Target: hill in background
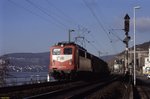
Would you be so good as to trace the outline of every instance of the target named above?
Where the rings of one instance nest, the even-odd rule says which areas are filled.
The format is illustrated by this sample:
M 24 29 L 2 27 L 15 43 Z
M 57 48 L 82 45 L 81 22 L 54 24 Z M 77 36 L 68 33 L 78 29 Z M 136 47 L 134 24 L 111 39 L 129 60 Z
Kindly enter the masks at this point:
M 148 55 L 148 50 L 150 47 L 150 41 L 148 42 L 144 42 L 146 43 L 136 45 L 136 51 L 141 54 L 138 55 L 139 54 L 136 55 L 137 59 L 136 57 L 137 61 L 138 65 L 139 65 L 139 69 L 142 69 L 142 65 L 143 67 L 145 63 L 144 62 L 145 57 L 149 56 Z M 112 67 L 109 68 L 113 68 L 114 65 L 114 61 L 119 59 L 123 59 L 125 56 L 125 51 L 122 52 L 115 55 L 111 55 L 110 57 L 108 56 L 103 56 L 107 59 L 104 60 L 108 62 L 106 63 L 110 64 L 108 65 Z M 129 53 L 129 64 L 133 59 L 133 54 L 134 53 Z M 131 47 L 132 48 L 128 48 L 130 49 L 128 50 L 133 52 L 134 48 L 135 47 Z M 140 56 L 140 59 L 138 59 L 139 57 L 137 56 Z M 142 53 L 143 50 L 144 53 Z M 141 53 L 140 52 L 141 50 Z
M 10 71 L 24 72 L 29 71 L 27 72 L 34 71 L 48 71 L 49 61 L 49 54 L 51 53 L 47 52 L 43 52 L 45 53 L 15 53 L 3 55 L 3 56 L 0 58 L 9 60 L 8 69 Z

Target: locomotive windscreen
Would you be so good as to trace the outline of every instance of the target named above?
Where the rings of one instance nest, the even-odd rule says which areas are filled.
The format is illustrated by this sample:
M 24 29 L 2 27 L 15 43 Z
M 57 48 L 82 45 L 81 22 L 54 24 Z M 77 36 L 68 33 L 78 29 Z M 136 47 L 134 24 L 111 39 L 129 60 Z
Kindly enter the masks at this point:
M 53 49 L 52 51 L 53 55 L 60 55 L 61 53 L 61 49 L 60 49 L 56 48 L 58 49 Z
M 64 48 L 64 54 L 67 55 L 72 54 L 72 48 Z

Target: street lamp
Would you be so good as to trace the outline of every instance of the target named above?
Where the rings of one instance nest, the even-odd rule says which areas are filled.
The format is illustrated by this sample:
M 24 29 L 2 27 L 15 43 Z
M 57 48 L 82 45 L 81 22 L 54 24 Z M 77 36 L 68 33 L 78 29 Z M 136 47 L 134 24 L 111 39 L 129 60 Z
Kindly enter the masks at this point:
M 135 11 L 136 9 L 140 9 L 140 6 L 135 6 L 133 9 L 134 15 L 133 19 L 134 23 L 134 87 L 136 84 L 136 72 L 135 68 L 136 64 L 136 52 L 135 39 L 135 27 L 136 23 L 135 16 Z
M 74 30 L 69 29 L 69 35 L 68 33 L 69 38 L 68 36 L 69 44 L 71 41 L 71 32 L 72 32 L 76 31 Z

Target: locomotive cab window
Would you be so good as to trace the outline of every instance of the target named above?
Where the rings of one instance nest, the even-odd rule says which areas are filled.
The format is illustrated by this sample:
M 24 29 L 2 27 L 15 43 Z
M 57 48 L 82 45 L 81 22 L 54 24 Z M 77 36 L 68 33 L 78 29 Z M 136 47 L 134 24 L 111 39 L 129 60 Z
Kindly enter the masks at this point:
M 53 55 L 60 55 L 61 53 L 61 49 L 53 49 L 52 51 Z
M 79 54 L 80 56 L 85 57 L 85 51 L 79 49 Z
M 66 55 L 72 54 L 72 48 L 64 48 L 64 54 L 68 54 Z

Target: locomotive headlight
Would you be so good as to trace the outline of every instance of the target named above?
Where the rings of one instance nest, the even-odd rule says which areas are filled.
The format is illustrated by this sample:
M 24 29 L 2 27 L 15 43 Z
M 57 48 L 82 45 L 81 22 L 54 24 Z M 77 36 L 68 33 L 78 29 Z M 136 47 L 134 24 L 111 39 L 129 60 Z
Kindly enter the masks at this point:
M 62 45 L 61 43 L 61 47 L 64 47 L 63 43 Z

